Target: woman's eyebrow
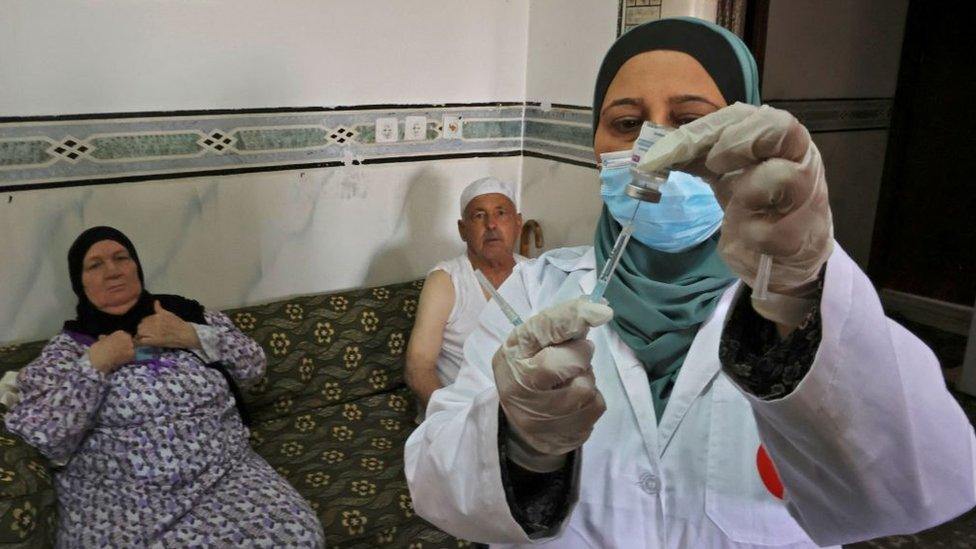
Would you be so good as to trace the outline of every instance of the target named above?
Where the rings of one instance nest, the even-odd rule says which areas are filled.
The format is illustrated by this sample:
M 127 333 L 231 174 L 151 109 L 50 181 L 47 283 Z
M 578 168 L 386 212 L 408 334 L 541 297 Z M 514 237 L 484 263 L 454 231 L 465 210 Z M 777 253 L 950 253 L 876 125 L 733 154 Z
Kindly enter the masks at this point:
M 678 95 L 680 96 L 671 97 L 669 100 L 670 103 L 674 103 L 679 104 L 691 102 L 702 102 L 712 106 L 717 110 L 721 108 L 720 106 L 702 96 L 694 95 Z
M 609 104 L 601 111 L 601 115 L 611 108 L 622 105 L 629 105 L 633 106 L 642 107 L 643 103 L 642 99 L 638 98 L 621 98 L 613 101 Z

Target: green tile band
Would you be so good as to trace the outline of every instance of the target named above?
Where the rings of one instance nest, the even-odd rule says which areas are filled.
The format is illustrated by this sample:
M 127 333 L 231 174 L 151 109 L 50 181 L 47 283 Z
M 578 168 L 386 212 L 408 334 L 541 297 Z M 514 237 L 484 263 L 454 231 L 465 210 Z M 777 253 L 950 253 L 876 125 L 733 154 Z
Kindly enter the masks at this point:
M 197 142 L 202 137 L 196 133 L 182 133 L 178 134 L 165 134 L 133 135 L 98 137 L 92 139 L 88 142 L 94 149 L 90 156 L 100 160 L 121 160 L 137 158 L 150 158 L 189 155 L 197 153 L 202 149 Z
M 296 149 L 316 147 L 322 147 L 329 144 L 328 135 L 325 128 L 317 127 L 309 127 L 307 128 L 260 129 L 236 131 L 232 137 L 236 138 L 235 147 L 241 151 L 255 151 Z
M 354 130 L 356 133 L 355 141 L 365 144 L 370 144 L 375 143 L 375 125 L 359 125 Z M 402 130 L 398 132 L 398 137 L 402 136 Z
M 49 142 L 41 140 L 28 140 L 26 141 L 16 141 L 0 142 L 0 166 L 13 166 L 22 165 L 41 164 L 51 160 L 51 156 L 45 152 L 51 145 Z
M 522 133 L 522 124 L 521 120 L 502 121 L 478 121 L 468 120 L 463 123 L 462 134 L 464 138 L 475 139 L 500 138 L 520 138 Z
M 533 138 L 588 147 L 592 147 L 592 131 L 590 127 L 586 126 L 581 126 L 561 124 L 553 124 L 532 120 L 527 120 L 525 124 L 525 137 L 528 139 Z

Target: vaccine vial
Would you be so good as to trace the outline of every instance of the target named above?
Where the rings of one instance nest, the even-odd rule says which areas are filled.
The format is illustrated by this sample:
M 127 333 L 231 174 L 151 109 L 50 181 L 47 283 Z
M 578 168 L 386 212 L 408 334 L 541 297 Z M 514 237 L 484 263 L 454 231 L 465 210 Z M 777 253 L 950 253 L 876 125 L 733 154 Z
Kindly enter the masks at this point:
M 625 194 L 633 198 L 643 201 L 656 203 L 660 201 L 661 195 L 660 189 L 667 181 L 670 175 L 670 170 L 660 170 L 649 173 L 638 171 L 636 167 L 648 149 L 669 132 L 673 130 L 645 121 L 642 126 L 641 131 L 633 147 L 631 157 L 631 166 L 632 182 L 625 188 Z

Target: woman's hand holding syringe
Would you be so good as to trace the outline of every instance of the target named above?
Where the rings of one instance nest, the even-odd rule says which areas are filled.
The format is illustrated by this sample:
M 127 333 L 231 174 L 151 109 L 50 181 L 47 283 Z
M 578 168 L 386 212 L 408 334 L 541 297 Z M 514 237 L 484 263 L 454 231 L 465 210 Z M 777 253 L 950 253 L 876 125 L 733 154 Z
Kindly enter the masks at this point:
M 591 364 L 594 345 L 586 339 L 589 329 L 607 323 L 614 314 L 608 306 L 581 298 L 561 303 L 542 311 L 525 321 L 495 288 L 480 270 L 475 270 L 476 278 L 513 326 L 505 342 L 494 355 L 492 364 L 500 405 L 508 422 L 508 457 L 523 467 L 538 472 L 549 472 L 559 469 L 565 463 L 566 455 L 583 444 L 605 409 L 603 398 L 596 386 Z

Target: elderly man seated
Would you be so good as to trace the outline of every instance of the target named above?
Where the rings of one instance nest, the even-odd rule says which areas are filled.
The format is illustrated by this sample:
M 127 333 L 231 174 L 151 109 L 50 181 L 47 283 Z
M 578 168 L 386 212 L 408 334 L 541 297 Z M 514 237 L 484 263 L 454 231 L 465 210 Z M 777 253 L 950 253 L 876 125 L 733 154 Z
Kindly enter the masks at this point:
M 461 194 L 458 227 L 461 239 L 468 245 L 466 251 L 455 258 L 439 263 L 429 271 L 419 302 L 416 322 L 408 345 L 406 361 L 406 381 L 419 400 L 420 420 L 428 401 L 434 391 L 453 382 L 463 361 L 463 343 L 477 325 L 478 317 L 490 297 L 475 278 L 475 270 L 480 270 L 497 289 L 513 271 L 516 264 L 525 259 L 512 251 L 523 220 L 515 205 L 515 188 L 513 184 L 489 177 L 473 181 Z

